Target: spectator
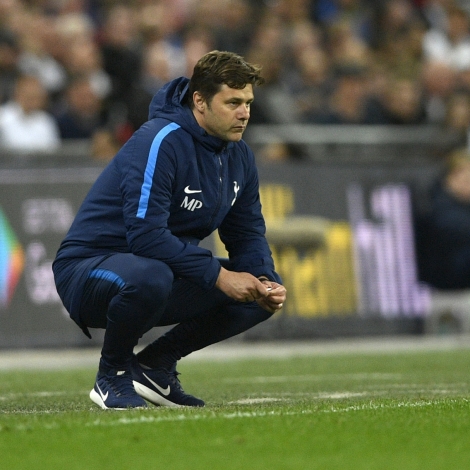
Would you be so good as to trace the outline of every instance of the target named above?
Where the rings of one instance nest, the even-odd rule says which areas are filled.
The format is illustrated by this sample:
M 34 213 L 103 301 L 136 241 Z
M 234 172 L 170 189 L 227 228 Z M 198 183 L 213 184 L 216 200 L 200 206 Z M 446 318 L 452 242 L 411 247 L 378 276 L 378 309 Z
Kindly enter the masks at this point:
M 296 122 L 298 118 L 298 109 L 292 96 L 286 84 L 281 80 L 282 68 L 282 63 L 280 55 L 274 50 L 269 49 L 263 52 L 259 50 L 251 52 L 248 56 L 252 62 L 256 63 L 262 66 L 265 79 L 265 84 L 263 88 L 259 90 L 257 95 L 258 99 L 253 102 L 251 106 L 251 115 L 250 122 L 262 124 L 286 124 Z
M 186 20 L 187 8 L 184 1 L 171 0 L 173 1 L 154 1 L 142 2 L 135 10 L 134 24 L 138 30 L 141 42 L 145 45 L 163 40 L 173 42 L 179 42 L 179 36 Z M 217 13 L 212 11 L 210 17 L 219 16 Z M 194 3 L 199 5 L 200 1 Z M 223 3 L 218 0 L 219 3 Z
M 290 89 L 300 115 L 317 115 L 326 107 L 331 86 L 331 78 L 328 58 L 326 53 L 322 49 L 318 48 L 309 47 L 297 54 L 296 58 L 295 67 L 289 81 L 289 87 Z
M 200 0 L 192 3 L 190 18 L 191 25 L 210 30 L 214 32 L 222 30 L 223 26 L 223 19 L 225 15 L 224 11 L 226 8 L 226 1 L 216 0 Z M 244 21 L 247 21 L 246 17 Z
M 182 74 L 183 70 L 173 70 L 171 57 L 181 52 L 166 41 L 162 40 L 148 44 L 145 48 L 143 53 L 142 72 L 139 81 L 134 84 L 129 92 L 129 99 L 127 105 L 127 119 L 133 130 L 137 130 L 142 124 L 148 120 L 148 111 L 150 102 L 153 96 L 164 84 Z
M 422 21 L 418 11 L 411 1 L 407 0 L 387 0 L 373 3 L 375 15 L 374 21 L 370 22 L 372 31 L 370 46 L 374 49 L 382 49 L 385 45 L 393 43 L 394 38 L 396 38 L 411 27 L 416 21 Z
M 271 2 L 271 5 L 267 5 L 267 9 L 272 9 L 282 20 L 284 24 L 288 27 L 293 25 L 299 21 L 302 21 L 306 18 L 310 18 L 311 12 L 311 0 L 279 0 L 276 2 Z
M 127 107 L 130 99 L 130 91 L 132 87 L 139 79 L 141 67 L 141 58 L 140 45 L 138 39 L 137 28 L 134 18 L 134 13 L 130 6 L 122 4 L 115 4 L 107 13 L 104 24 L 99 36 L 104 69 L 110 77 L 112 82 L 112 88 L 110 99 L 113 103 L 120 103 Z
M 94 25 L 88 16 L 84 13 L 66 13 L 55 17 L 54 26 L 54 35 L 56 40 L 54 46 L 54 55 L 61 64 L 65 64 L 69 59 L 70 49 L 74 42 L 81 41 L 94 40 L 95 30 Z
M 101 52 L 94 41 L 90 37 L 78 37 L 70 41 L 67 55 L 64 61 L 65 68 L 69 77 L 73 77 L 79 75 L 86 77 L 95 95 L 102 99 L 106 98 L 110 95 L 112 86 L 111 80 L 109 76 L 103 68 Z
M 185 60 L 185 76 L 191 76 L 195 65 L 200 57 L 213 50 L 216 49 L 215 44 L 214 37 L 208 29 L 196 27 L 192 27 L 185 30 L 183 41 L 183 49 Z
M 444 123 L 444 127 L 447 132 L 457 134 L 465 141 L 470 128 L 470 94 L 468 90 L 457 90 L 450 95 L 446 103 L 446 115 Z
M 269 11 L 255 30 L 252 46 L 248 54 L 248 60 L 262 67 L 265 85 L 258 90 L 257 99 L 251 104 L 251 123 L 271 123 L 278 124 L 295 122 L 299 113 L 287 84 L 284 80 L 284 58 L 287 51 L 286 41 L 282 22 L 279 16 Z
M 64 99 L 54 114 L 59 128 L 62 139 L 84 139 L 91 138 L 97 130 L 101 128 L 105 122 L 105 112 L 102 99 L 95 91 L 88 76 L 77 76 L 68 85 L 64 95 Z
M 222 10 L 221 21 L 221 25 L 215 29 L 214 33 L 215 41 L 215 49 L 222 50 L 232 51 L 243 55 L 246 53 L 249 46 L 255 20 L 254 9 L 248 0 L 226 0 L 226 7 Z
M 290 57 L 293 56 L 294 60 L 298 58 L 297 56 L 302 54 L 305 50 L 310 49 L 318 50 L 323 48 L 324 44 L 322 30 L 306 19 L 303 19 L 289 26 L 286 30 L 288 35 L 287 44 L 288 49 L 287 60 L 289 61 Z
M 304 122 L 315 124 L 364 124 L 366 117 L 366 101 L 367 91 L 365 85 L 366 71 L 361 65 L 347 64 L 337 68 L 335 84 L 329 100 L 328 106 L 319 112 L 307 113 L 304 117 Z
M 17 38 L 10 30 L 4 29 L 0 29 L 0 105 L 13 98 L 15 83 L 21 73 L 19 66 L 19 59 L 21 51 Z
M 343 20 L 333 24 L 328 28 L 328 44 L 327 51 L 330 57 L 332 67 L 341 67 L 346 63 L 360 64 L 363 66 L 367 66 L 370 59 L 370 51 L 365 41 L 355 34 L 351 22 L 347 20 Z
M 50 17 L 37 11 L 33 13 L 24 14 L 21 22 L 22 36 L 22 51 L 19 60 L 19 67 L 24 74 L 33 75 L 39 78 L 41 82 L 51 97 L 61 92 L 65 85 L 66 81 L 66 73 L 63 66 L 52 54 L 49 50 L 50 45 L 55 41 L 59 40 L 55 30 L 56 25 L 55 20 Z
M 447 15 L 446 8 L 453 4 L 454 0 L 420 0 L 420 8 L 421 14 L 429 26 L 430 29 L 445 31 L 447 23 Z
M 422 91 L 419 83 L 411 78 L 407 77 L 392 77 L 388 79 L 388 83 L 382 96 L 377 99 L 371 99 L 367 107 L 367 116 L 365 120 L 366 124 L 411 125 L 423 124 L 425 121 L 425 115 L 422 98 Z
M 437 289 L 457 289 L 470 288 L 470 152 L 466 147 L 451 152 L 446 161 L 446 165 L 443 176 L 437 180 L 431 191 L 430 208 L 425 214 L 418 214 L 417 221 L 417 250 L 421 279 Z
M 454 69 L 446 63 L 440 62 L 428 61 L 423 64 L 421 78 L 424 94 L 426 113 L 426 122 L 433 124 L 441 124 L 445 121 L 446 107 L 446 102 L 456 86 L 457 82 L 457 75 Z
M 17 80 L 14 92 L 14 99 L 0 106 L 0 147 L 16 152 L 44 152 L 56 150 L 60 144 L 59 130 L 53 117 L 45 110 L 48 98 L 47 93 L 38 78 L 30 76 L 22 76 Z
M 368 43 L 371 41 L 373 13 L 372 2 L 368 2 L 363 0 L 319 0 L 313 3 L 312 7 L 314 19 L 315 17 L 320 24 L 329 25 L 342 22 L 344 20 L 350 23 L 353 32 L 355 36 Z
M 467 13 L 463 9 L 456 7 L 448 7 L 447 14 L 446 29 L 443 31 L 432 27 L 425 35 L 423 39 L 423 48 L 425 60 L 442 62 L 447 64 L 455 70 L 470 69 L 470 48 L 469 19 Z
M 408 25 L 399 31 L 395 32 L 394 35 L 390 35 L 381 43 L 381 47 L 376 52 L 376 60 L 386 65 L 393 74 L 404 74 L 418 78 L 422 67 L 423 62 L 422 57 L 422 40 L 425 30 L 421 22 L 416 22 Z

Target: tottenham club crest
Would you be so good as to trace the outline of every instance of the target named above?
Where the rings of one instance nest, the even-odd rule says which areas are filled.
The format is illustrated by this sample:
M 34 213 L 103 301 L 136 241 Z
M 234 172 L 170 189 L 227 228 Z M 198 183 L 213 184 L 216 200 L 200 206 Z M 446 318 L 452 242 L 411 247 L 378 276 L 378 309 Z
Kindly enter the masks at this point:
M 234 181 L 234 190 L 235 196 L 233 200 L 232 201 L 231 205 L 233 206 L 237 198 L 237 195 L 240 188 L 239 187 L 237 181 Z

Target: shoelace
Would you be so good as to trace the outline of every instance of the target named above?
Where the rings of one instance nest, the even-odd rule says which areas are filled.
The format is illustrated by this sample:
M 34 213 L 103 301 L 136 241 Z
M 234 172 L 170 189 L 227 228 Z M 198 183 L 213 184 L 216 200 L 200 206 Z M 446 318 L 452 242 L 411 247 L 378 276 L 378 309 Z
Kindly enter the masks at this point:
M 184 393 L 184 391 L 178 378 L 178 374 L 179 376 L 180 374 L 176 369 L 172 369 L 167 371 L 168 376 L 173 385 L 179 389 L 180 391 Z
M 120 375 L 107 376 L 106 378 L 109 385 L 117 396 L 124 396 L 135 395 L 135 390 L 132 381 L 132 375 L 128 373 L 124 373 L 126 374 Z

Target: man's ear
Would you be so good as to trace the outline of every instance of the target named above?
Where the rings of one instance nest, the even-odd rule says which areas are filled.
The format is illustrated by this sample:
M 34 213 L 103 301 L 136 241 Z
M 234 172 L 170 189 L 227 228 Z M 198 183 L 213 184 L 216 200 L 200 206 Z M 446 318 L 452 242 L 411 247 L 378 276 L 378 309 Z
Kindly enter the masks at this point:
M 193 101 L 195 109 L 197 109 L 200 113 L 204 112 L 206 105 L 206 103 L 202 95 L 197 91 L 196 90 L 193 94 Z

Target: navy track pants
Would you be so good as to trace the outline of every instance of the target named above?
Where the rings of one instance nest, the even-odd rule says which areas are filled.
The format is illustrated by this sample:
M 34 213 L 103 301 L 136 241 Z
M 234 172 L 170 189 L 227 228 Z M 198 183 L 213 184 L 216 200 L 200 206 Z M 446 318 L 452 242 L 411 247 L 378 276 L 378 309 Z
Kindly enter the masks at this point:
M 140 338 L 145 333 L 156 326 L 176 325 L 161 338 L 159 353 L 164 353 L 165 347 L 174 361 L 195 351 L 243 332 L 273 315 L 262 309 L 256 302 L 242 303 L 233 300 L 216 288 L 206 291 L 190 281 L 174 277 L 170 268 L 163 262 L 126 253 L 111 255 L 89 271 L 84 285 L 79 314 L 81 322 L 89 328 L 105 328 L 105 332 L 100 367 L 104 369 L 126 367 Z M 231 269 L 228 260 L 220 260 L 226 268 Z

